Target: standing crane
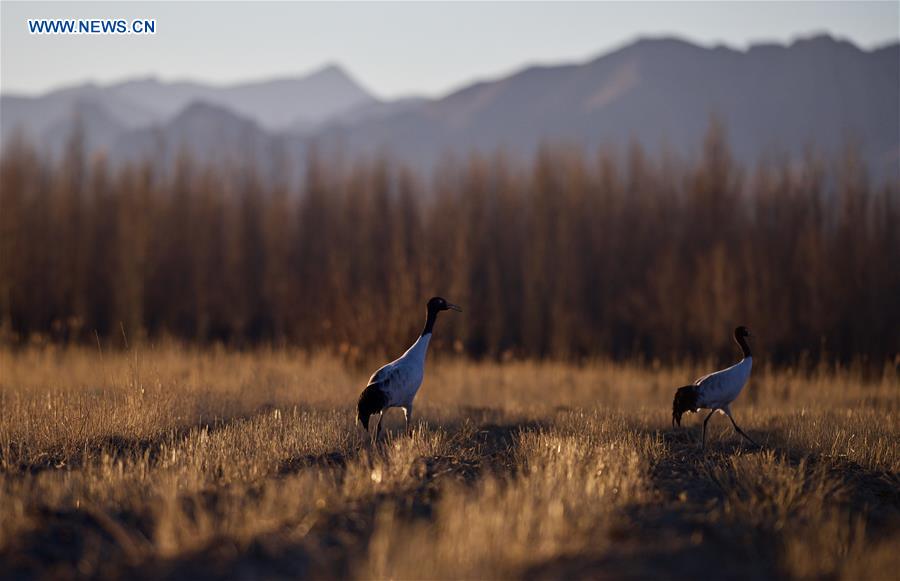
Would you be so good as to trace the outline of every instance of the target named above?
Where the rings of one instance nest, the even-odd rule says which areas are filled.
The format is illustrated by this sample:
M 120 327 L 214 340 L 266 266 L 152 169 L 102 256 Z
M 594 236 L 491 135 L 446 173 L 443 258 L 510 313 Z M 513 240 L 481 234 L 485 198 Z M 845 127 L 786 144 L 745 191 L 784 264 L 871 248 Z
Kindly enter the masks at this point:
M 370 378 L 368 384 L 359 397 L 357 418 L 368 434 L 371 415 L 379 414 L 376 439 L 381 435 L 384 412 L 391 407 L 399 407 L 403 409 L 406 423 L 406 433 L 411 433 L 410 429 L 413 410 L 413 401 L 423 381 L 426 354 L 438 313 L 447 310 L 462 311 L 460 307 L 450 303 L 441 297 L 432 297 L 427 304 L 427 315 L 425 325 L 419 337 L 407 351 L 396 360 L 381 367 Z
M 755 445 L 759 445 L 736 424 L 729 405 L 737 398 L 748 381 L 752 367 L 752 353 L 746 339 L 751 336 L 749 330 L 742 325 L 734 329 L 734 339 L 742 350 L 743 358 L 737 363 L 725 369 L 711 373 L 696 380 L 694 384 L 677 389 L 673 403 L 673 427 L 677 424 L 680 428 L 682 415 L 686 412 L 697 413 L 701 409 L 711 409 L 703 424 L 701 448 L 705 448 L 705 440 L 707 424 L 714 413 L 719 412 L 725 414 L 731 421 L 736 431 Z

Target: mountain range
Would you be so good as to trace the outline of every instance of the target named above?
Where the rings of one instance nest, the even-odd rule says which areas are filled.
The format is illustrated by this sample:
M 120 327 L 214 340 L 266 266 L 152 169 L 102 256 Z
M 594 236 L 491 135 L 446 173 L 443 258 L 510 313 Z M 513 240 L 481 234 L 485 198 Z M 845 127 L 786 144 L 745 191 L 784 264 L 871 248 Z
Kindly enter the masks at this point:
M 102 86 L 86 84 L 31 97 L 11 95 L 0 96 L 0 124 L 4 146 L 19 131 L 40 147 L 58 155 L 77 125 L 89 150 L 106 150 L 114 162 L 161 155 L 172 158 L 185 149 L 198 158 L 265 161 L 276 151 L 298 160 L 311 142 L 355 156 L 383 152 L 426 171 L 447 154 L 465 155 L 471 151 L 491 152 L 501 147 L 515 155 L 531 155 L 543 141 L 623 148 L 636 141 L 654 152 L 663 147 L 687 157 L 697 153 L 713 116 L 724 123 L 735 158 L 746 163 L 783 152 L 799 158 L 810 145 L 825 155 L 836 156 L 847 143 L 855 143 L 876 177 L 900 180 L 900 43 L 864 51 L 851 43 L 822 35 L 783 44 L 758 44 L 741 51 L 726 47 L 707 48 L 674 38 L 641 39 L 587 62 L 551 66 L 532 66 L 500 78 L 470 84 L 439 98 L 377 99 L 341 68 L 333 64 L 305 76 L 226 86 L 142 79 Z

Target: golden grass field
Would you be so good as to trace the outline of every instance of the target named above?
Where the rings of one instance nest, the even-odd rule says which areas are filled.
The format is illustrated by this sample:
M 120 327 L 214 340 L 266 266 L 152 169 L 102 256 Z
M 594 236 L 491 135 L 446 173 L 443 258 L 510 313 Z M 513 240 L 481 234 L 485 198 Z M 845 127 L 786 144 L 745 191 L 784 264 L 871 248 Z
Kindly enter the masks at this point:
M 88 348 L 0 350 L 0 577 L 7 578 L 448 578 L 758 578 L 897 579 L 900 561 L 900 385 L 892 367 L 873 381 L 852 370 L 771 371 L 758 364 L 750 383 L 733 407 L 736 420 L 763 448 L 744 445 L 723 416 L 714 417 L 706 453 L 698 448 L 700 416 L 686 416 L 686 428 L 670 428 L 673 390 L 714 367 L 712 363 L 674 368 L 650 364 L 474 363 L 434 354 L 416 404 L 416 428 L 411 438 L 402 434 L 402 413 L 389 412 L 387 440 L 372 447 L 355 423 L 355 401 L 374 366 L 346 365 L 339 357 L 284 350 L 192 350 L 171 345 L 102 353 Z

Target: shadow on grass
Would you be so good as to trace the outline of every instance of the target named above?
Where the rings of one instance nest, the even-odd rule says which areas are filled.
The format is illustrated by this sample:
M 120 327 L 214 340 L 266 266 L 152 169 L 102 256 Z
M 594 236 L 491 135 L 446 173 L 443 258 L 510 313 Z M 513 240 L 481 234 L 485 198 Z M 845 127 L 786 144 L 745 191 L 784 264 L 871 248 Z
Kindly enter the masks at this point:
M 458 454 L 421 456 L 410 465 L 410 486 L 350 500 L 339 508 L 301 517 L 243 543 L 222 536 L 195 551 L 164 560 L 152 554 L 149 539 L 153 528 L 152 515 L 108 514 L 87 509 L 39 514 L 40 526 L 14 544 L 17 555 L 0 555 L 0 575 L 21 578 L 76 576 L 191 579 L 305 577 L 328 579 L 351 577 L 366 554 L 379 512 L 388 505 L 401 519 L 431 521 L 443 487 L 451 480 L 473 486 L 487 474 L 508 478 L 517 474 L 518 434 L 545 428 L 544 422 L 505 422 L 502 411 L 469 408 L 461 413 L 467 418 L 418 426 L 419 434 L 442 430 Z M 727 458 L 736 453 L 753 454 L 774 448 L 791 463 L 828 461 L 848 490 L 848 506 L 864 515 L 880 533 L 897 530 L 897 475 L 878 473 L 853 464 L 815 457 L 813 451 L 780 446 L 787 440 L 781 432 L 749 429 L 751 437 L 767 444 L 758 448 L 745 443 L 735 434 L 711 438 L 704 453 L 699 448 L 699 428 L 663 429 L 637 424 L 630 428 L 659 441 L 665 449 L 648 472 L 655 501 L 626 507 L 594 554 L 558 557 L 520 572 L 523 578 L 658 578 L 671 579 L 717 577 L 755 579 L 785 576 L 778 568 L 780 537 L 746 524 L 710 519 L 710 513 L 720 509 L 728 492 L 709 477 L 710 464 L 728 471 Z M 401 434 L 371 446 L 361 445 L 320 454 L 285 458 L 268 478 L 283 478 L 307 470 L 325 470 L 341 483 L 349 467 L 365 455 L 372 461 L 390 461 L 390 446 Z M 253 416 L 244 416 L 216 424 L 197 425 L 150 441 L 110 440 L 100 443 L 125 455 L 158 453 L 160 445 L 199 429 L 214 430 Z
M 0 578 L 17 579 L 90 577 L 112 578 L 121 576 L 127 568 L 137 566 L 150 552 L 149 536 L 153 526 L 152 516 L 129 513 L 110 513 L 95 507 L 83 505 L 78 508 L 56 509 L 39 508 L 32 516 L 39 525 L 16 538 L 0 556 Z
M 403 519 L 431 521 L 444 484 L 452 480 L 473 486 L 486 472 L 496 475 L 514 474 L 518 433 L 541 428 L 538 422 L 502 423 L 502 415 L 488 410 L 472 410 L 472 417 L 485 423 L 477 423 L 469 419 L 419 427 L 420 433 L 436 430 L 445 432 L 453 450 L 460 450 L 460 454 L 421 456 L 410 465 L 410 486 L 351 500 L 336 510 L 325 509 L 312 515 L 298 515 L 298 519 L 243 543 L 224 536 L 215 538 L 203 548 L 168 559 L 160 559 L 151 546 L 155 516 L 104 512 L 84 507 L 68 510 L 42 510 L 33 516 L 39 525 L 11 543 L 0 557 L 0 576 L 24 579 L 63 576 L 200 579 L 295 577 L 348 578 L 366 556 L 378 513 L 387 505 Z M 390 447 L 398 436 L 391 436 L 387 441 L 345 449 L 283 459 L 268 478 L 283 478 L 307 470 L 327 470 L 339 485 L 351 464 L 367 456 L 373 461 L 390 462 Z M 109 438 L 92 443 L 81 455 L 68 457 L 66 468 L 76 468 L 86 454 L 110 450 L 121 457 L 158 455 L 162 447 L 199 429 L 216 430 L 254 416 L 249 415 L 175 429 L 157 438 L 142 440 Z M 218 494 L 213 490 L 184 502 L 204 504 L 204 512 L 216 514 Z M 25 473 L 54 469 L 49 460 L 23 467 Z
M 771 449 L 796 468 L 804 461 L 807 470 L 814 470 L 820 462 L 829 462 L 829 473 L 840 481 L 847 494 L 834 502 L 850 514 L 863 515 L 867 531 L 888 538 L 900 531 L 900 496 L 897 492 L 900 481 L 897 474 L 868 470 L 853 462 L 818 456 L 814 450 L 787 447 L 781 430 L 747 430 L 751 437 L 764 445 L 757 446 L 744 441 L 733 431 L 726 439 L 710 437 L 705 451 L 700 449 L 700 430 L 695 427 L 657 430 L 643 425 L 632 425 L 633 430 L 659 440 L 666 450 L 652 466 L 649 474 L 654 493 L 654 502 L 628 507 L 595 554 L 567 556 L 541 563 L 522 572 L 522 577 L 528 579 L 589 578 L 625 579 L 695 579 L 699 578 L 766 579 L 785 577 L 788 573 L 780 569 L 783 546 L 779 531 L 759 528 L 750 523 L 725 521 L 711 516 L 721 510 L 728 492 L 708 476 L 710 465 L 725 471 L 733 469 L 726 460 L 736 454 L 757 454 Z
M 524 579 L 594 578 L 609 579 L 689 579 L 706 578 L 769 579 L 777 576 L 774 567 L 774 542 L 770 539 L 755 537 L 753 529 L 715 526 L 708 516 L 724 499 L 724 492 L 704 475 L 701 464 L 713 458 L 736 452 L 753 453 L 760 448 L 744 446 L 741 442 L 708 444 L 706 454 L 699 449 L 699 438 L 683 428 L 659 430 L 632 424 L 633 430 L 661 441 L 666 450 L 651 467 L 649 475 L 654 497 L 653 501 L 626 507 L 611 526 L 605 542 L 599 542 L 596 553 L 560 557 L 531 567 L 521 573 Z M 750 542 L 735 542 L 735 538 L 754 539 Z
M 411 484 L 406 487 L 353 500 L 336 510 L 321 511 L 312 521 L 288 524 L 280 530 L 256 537 L 247 547 L 236 547 L 232 541 L 221 538 L 200 551 L 148 567 L 142 566 L 139 572 L 151 578 L 184 578 L 199 579 L 247 577 L 309 577 L 319 579 L 342 579 L 352 576 L 359 563 L 366 558 L 370 538 L 375 529 L 378 512 L 387 506 L 402 519 L 431 521 L 443 485 L 450 480 L 473 485 L 487 472 L 501 474 L 514 469 L 517 437 L 520 432 L 539 429 L 541 425 L 535 422 L 475 424 L 468 420 L 436 425 L 433 429 L 446 432 L 456 448 L 470 451 L 458 456 L 420 456 L 410 466 Z M 340 482 L 350 464 L 368 454 L 371 460 L 390 461 L 389 448 L 397 438 L 392 436 L 371 446 L 362 445 L 354 450 L 289 458 L 280 464 L 277 475 L 281 477 L 309 469 L 330 470 Z M 498 419 L 489 413 L 480 419 Z

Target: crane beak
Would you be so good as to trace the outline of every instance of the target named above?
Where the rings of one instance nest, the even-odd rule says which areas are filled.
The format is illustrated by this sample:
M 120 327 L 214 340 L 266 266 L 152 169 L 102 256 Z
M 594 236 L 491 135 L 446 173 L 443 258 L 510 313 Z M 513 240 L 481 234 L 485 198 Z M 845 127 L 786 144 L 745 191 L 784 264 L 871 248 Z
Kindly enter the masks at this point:
M 461 312 L 462 312 L 462 308 L 457 305 L 451 303 L 447 303 L 447 309 L 456 311 Z

